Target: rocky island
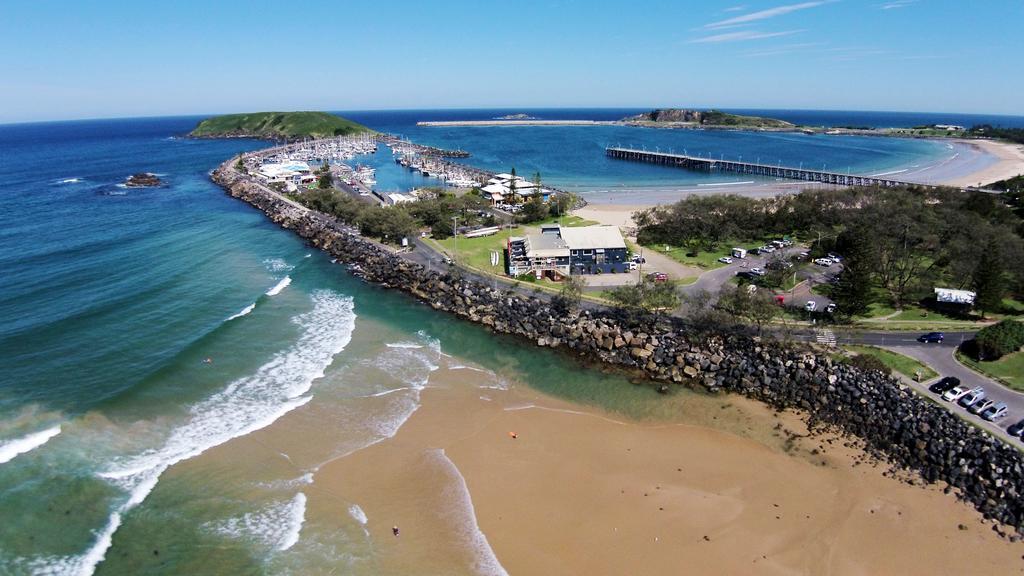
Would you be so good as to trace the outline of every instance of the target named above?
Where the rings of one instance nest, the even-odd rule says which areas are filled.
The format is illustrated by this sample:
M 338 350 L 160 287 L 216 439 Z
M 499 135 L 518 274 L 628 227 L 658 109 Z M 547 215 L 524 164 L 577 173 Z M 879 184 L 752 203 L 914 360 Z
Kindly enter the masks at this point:
M 151 187 L 163 186 L 163 181 L 158 178 L 155 174 L 146 172 L 132 174 L 126 179 L 125 186 L 132 188 Z
M 622 122 L 630 125 L 668 127 L 736 128 L 745 129 L 753 128 L 791 130 L 797 128 L 794 124 L 781 120 L 762 117 L 731 114 L 715 110 L 704 111 L 685 109 L 656 109 L 649 112 L 623 118 Z
M 199 123 L 188 135 L 194 138 L 251 138 L 290 141 L 295 141 L 307 138 L 326 138 L 374 132 L 367 127 L 336 115 L 325 112 L 307 112 L 265 112 L 223 115 L 206 119 Z

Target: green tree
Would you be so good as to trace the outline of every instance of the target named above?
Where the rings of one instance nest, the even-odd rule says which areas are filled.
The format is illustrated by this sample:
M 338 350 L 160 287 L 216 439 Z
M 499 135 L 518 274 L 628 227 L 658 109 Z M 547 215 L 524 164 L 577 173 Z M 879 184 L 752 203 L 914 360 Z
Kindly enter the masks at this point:
M 680 300 L 674 285 L 668 282 L 657 282 L 650 278 L 645 278 L 635 284 L 619 286 L 611 290 L 608 295 L 609 299 L 613 301 L 617 307 L 631 314 L 642 312 L 646 313 L 671 311 L 679 306 Z
M 522 210 L 519 216 L 519 221 L 523 223 L 528 223 L 537 222 L 543 220 L 549 216 L 549 207 L 538 198 L 531 198 L 522 205 Z
M 333 178 L 330 172 L 322 172 L 319 177 L 317 181 L 317 187 L 321 189 L 328 189 L 332 187 L 333 183 Z
M 983 318 L 985 313 L 1000 310 L 1007 286 L 1004 265 L 999 244 L 991 239 L 986 248 L 982 253 L 974 272 L 972 280 L 974 289 L 976 293 L 975 306 L 981 313 Z
M 850 317 L 865 314 L 871 302 L 872 288 L 872 277 L 876 264 L 871 245 L 870 231 L 863 227 L 856 227 L 842 233 L 837 241 L 838 248 L 846 255 L 843 262 L 843 269 L 831 291 L 831 299 L 835 302 L 838 313 L 843 317 Z
M 561 285 L 559 293 L 552 302 L 556 310 L 562 313 L 568 313 L 578 309 L 582 298 L 582 293 L 586 286 L 586 282 L 583 276 L 575 273 L 564 278 Z

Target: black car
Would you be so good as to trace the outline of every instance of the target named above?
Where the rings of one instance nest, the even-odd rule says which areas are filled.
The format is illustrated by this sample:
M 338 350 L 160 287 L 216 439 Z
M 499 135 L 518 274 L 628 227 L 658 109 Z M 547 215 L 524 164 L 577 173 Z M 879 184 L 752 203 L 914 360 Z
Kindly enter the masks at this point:
M 1014 424 L 1013 424 L 1007 428 L 1007 432 L 1012 436 L 1020 436 L 1024 435 L 1024 420 L 1021 420 Z
M 920 342 L 925 343 L 942 343 L 944 339 L 944 334 L 940 332 L 931 332 L 921 336 L 916 339 Z
M 929 390 L 934 393 L 938 394 L 942 394 L 960 385 L 961 381 L 955 377 L 945 377 L 930 386 Z

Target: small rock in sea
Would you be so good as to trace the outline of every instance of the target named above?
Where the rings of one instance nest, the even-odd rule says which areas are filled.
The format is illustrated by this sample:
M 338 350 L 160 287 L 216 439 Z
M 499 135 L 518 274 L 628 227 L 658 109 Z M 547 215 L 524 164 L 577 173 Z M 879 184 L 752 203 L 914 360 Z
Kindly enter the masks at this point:
M 137 173 L 128 177 L 125 183 L 126 187 L 155 187 L 163 185 L 163 183 L 155 174 L 149 173 Z

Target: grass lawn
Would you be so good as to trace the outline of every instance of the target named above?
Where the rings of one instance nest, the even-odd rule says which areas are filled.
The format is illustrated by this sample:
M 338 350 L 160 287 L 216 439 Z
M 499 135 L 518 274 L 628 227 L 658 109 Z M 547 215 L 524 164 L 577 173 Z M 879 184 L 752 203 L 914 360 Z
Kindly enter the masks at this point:
M 1024 392 L 1024 352 L 1016 352 L 1005 356 L 995 361 L 989 361 L 979 362 L 965 355 L 958 353 L 956 359 L 975 370 L 1000 381 L 1012 389 Z
M 668 246 L 669 250 L 665 250 L 666 246 L 662 244 L 658 245 L 650 245 L 643 247 L 647 250 L 651 250 L 667 256 L 685 265 L 700 267 L 706 269 L 715 269 L 726 265 L 717 260 L 724 256 L 732 256 L 732 247 L 745 247 L 749 250 L 762 244 L 744 246 L 741 242 L 737 244 L 724 244 L 717 249 L 709 252 L 702 251 L 695 256 L 691 256 L 687 254 L 687 249 L 678 247 Z M 639 252 L 635 248 L 633 252 Z
M 858 354 L 865 354 L 873 356 L 877 358 L 884 364 L 895 372 L 902 374 L 908 378 L 915 379 L 918 371 L 922 374 L 921 379 L 922 382 L 930 380 L 937 377 L 937 373 L 917 360 L 904 355 L 880 348 L 869 346 L 850 345 L 844 347 L 847 349 Z
M 440 240 L 431 240 L 434 244 L 438 246 L 446 253 L 455 257 L 457 247 L 457 261 L 482 271 L 498 274 L 504 274 L 504 259 L 502 252 L 510 235 L 514 236 L 526 233 L 522 229 L 510 231 L 506 228 L 493 235 L 474 238 L 459 237 L 457 240 L 451 237 Z M 497 251 L 499 255 L 497 267 L 491 265 L 490 256 L 492 251 Z
M 600 224 L 597 221 L 585 219 L 575 215 L 565 215 L 560 218 L 556 216 L 551 216 L 541 221 L 528 224 L 528 226 L 539 226 L 545 224 L 560 224 L 567 227 L 582 227 L 596 225 Z

